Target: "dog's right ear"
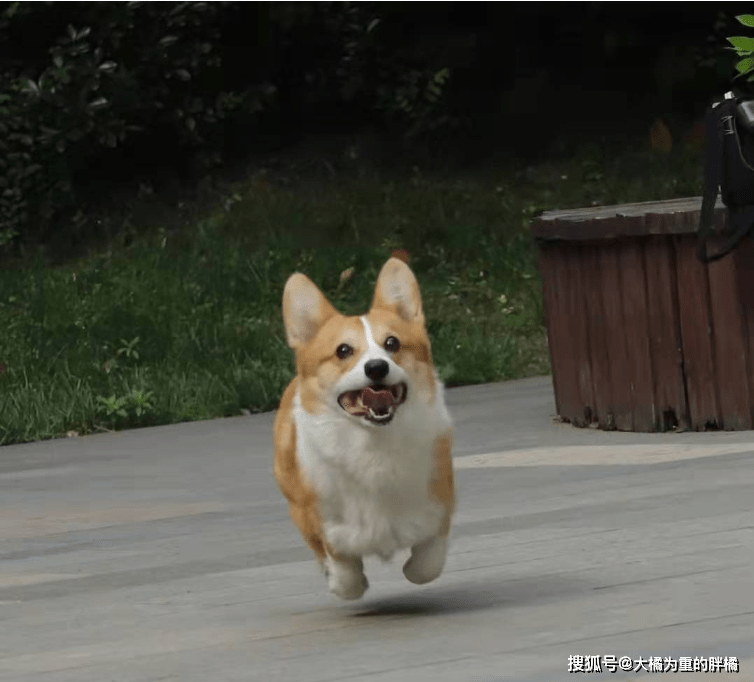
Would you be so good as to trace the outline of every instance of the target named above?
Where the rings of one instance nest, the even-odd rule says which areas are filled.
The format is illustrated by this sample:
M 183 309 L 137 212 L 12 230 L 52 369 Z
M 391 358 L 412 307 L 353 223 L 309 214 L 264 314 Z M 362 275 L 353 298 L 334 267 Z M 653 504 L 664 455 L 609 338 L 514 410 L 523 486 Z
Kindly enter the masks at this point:
M 301 273 L 293 273 L 286 282 L 283 295 L 283 317 L 288 345 L 296 351 L 311 340 L 331 317 L 338 314 L 317 286 L 305 275 Z
M 415 276 L 404 260 L 392 256 L 383 266 L 379 274 L 372 304 L 372 309 L 385 309 L 395 313 L 406 321 L 424 324 L 424 318 L 421 295 L 418 283 Z

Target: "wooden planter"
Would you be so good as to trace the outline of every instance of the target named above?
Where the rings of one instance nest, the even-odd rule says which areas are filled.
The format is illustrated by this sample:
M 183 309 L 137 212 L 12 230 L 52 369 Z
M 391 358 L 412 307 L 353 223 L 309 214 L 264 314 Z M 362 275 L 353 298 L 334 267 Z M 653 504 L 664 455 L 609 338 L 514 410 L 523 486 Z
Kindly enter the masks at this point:
M 701 197 L 686 199 L 544 213 L 531 228 L 538 245 L 557 412 L 562 419 L 577 426 L 645 432 L 674 430 L 752 429 L 754 408 L 754 244 L 747 238 L 732 254 L 705 267 L 695 254 Z M 726 212 L 720 203 L 715 211 L 718 228 L 726 227 Z

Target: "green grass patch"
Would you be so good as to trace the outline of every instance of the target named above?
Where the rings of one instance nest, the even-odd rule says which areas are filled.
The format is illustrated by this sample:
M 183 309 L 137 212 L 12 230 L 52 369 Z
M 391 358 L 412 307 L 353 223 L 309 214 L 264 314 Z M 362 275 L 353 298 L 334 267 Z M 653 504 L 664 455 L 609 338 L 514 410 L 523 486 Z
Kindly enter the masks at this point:
M 203 218 L 177 232 L 150 225 L 127 247 L 117 247 L 53 268 L 34 261 L 0 273 L 0 445 L 114 429 L 212 418 L 273 409 L 293 372 L 292 354 L 284 342 L 280 307 L 283 283 L 294 270 L 306 272 L 344 313 L 362 313 L 369 304 L 378 271 L 394 246 L 408 249 L 422 289 L 436 363 L 448 385 L 504 380 L 547 373 L 549 365 L 536 254 L 528 229 L 532 216 L 544 209 L 690 196 L 700 192 L 699 158 L 691 149 L 664 156 L 634 151 L 609 160 L 595 150 L 583 150 L 573 159 L 461 180 L 430 179 L 418 173 L 397 182 L 337 179 L 323 184 L 286 188 L 258 175 L 233 192 Z M 340 275 L 351 268 L 351 278 Z

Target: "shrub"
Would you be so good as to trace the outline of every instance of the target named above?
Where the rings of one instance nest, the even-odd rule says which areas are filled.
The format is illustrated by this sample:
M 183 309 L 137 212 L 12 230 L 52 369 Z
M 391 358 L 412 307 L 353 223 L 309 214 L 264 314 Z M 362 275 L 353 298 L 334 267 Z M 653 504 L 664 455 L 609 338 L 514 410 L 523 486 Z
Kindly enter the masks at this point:
M 145 169 L 159 166 L 192 182 L 220 164 L 222 151 L 237 146 L 235 122 L 251 122 L 252 133 L 245 142 L 254 145 L 258 113 L 271 109 L 266 126 L 276 118 L 301 121 L 323 119 L 349 106 L 364 118 L 385 122 L 410 136 L 430 132 L 452 122 L 443 106 L 445 88 L 451 74 L 438 47 L 428 51 L 403 34 L 412 20 L 411 35 L 419 35 L 421 13 L 392 9 L 382 3 L 101 2 L 97 3 L 0 3 L 0 248 L 16 236 L 44 242 L 52 235 L 53 225 L 64 239 L 87 224 L 85 207 L 127 180 L 133 190 L 146 178 Z
M 51 10 L 52 3 L 10 3 L 0 14 L 0 39 L 7 45 L 0 69 L 0 153 L 6 160 L 0 167 L 0 244 L 33 223 L 37 232 L 75 204 L 79 188 L 92 176 L 91 164 L 99 162 L 106 150 L 132 145 L 137 137 L 205 154 L 198 159 L 205 165 L 218 161 L 203 143 L 211 128 L 236 109 L 257 110 L 272 91 L 264 86 L 231 93 L 216 86 L 221 60 L 218 50 L 226 3 L 182 2 L 178 3 L 106 2 L 102 3 L 72 3 L 70 8 Z M 45 22 L 52 21 L 50 42 L 31 54 L 24 54 L 21 44 Z

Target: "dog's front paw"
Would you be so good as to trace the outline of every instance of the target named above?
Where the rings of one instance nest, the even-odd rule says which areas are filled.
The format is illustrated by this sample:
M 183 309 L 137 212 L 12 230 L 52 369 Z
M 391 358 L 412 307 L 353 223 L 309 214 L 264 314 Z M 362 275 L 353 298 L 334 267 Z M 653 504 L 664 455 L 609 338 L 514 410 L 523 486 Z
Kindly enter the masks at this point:
M 446 536 L 439 536 L 420 543 L 412 548 L 411 555 L 403 567 L 403 573 L 410 582 L 417 584 L 426 584 L 438 578 L 444 569 L 446 558 L 448 541 Z
M 332 576 L 329 580 L 329 587 L 331 592 L 343 600 L 356 600 L 362 597 L 370 585 L 365 575 L 362 572 L 361 574 L 352 576 L 347 579 L 332 580 Z
M 331 592 L 340 598 L 346 600 L 355 600 L 361 598 L 368 588 L 369 584 L 367 578 L 363 572 L 363 565 L 361 561 L 357 560 L 345 562 L 328 559 L 327 572 L 328 585 Z

